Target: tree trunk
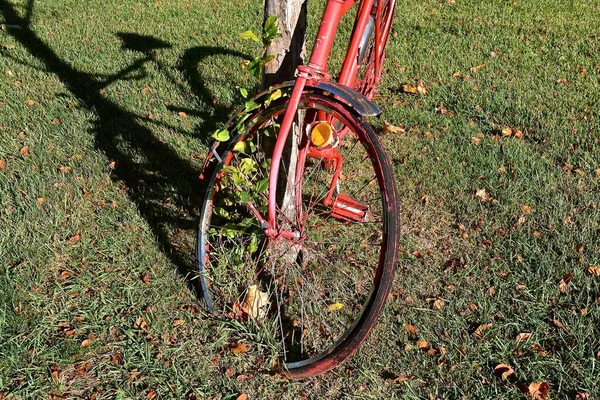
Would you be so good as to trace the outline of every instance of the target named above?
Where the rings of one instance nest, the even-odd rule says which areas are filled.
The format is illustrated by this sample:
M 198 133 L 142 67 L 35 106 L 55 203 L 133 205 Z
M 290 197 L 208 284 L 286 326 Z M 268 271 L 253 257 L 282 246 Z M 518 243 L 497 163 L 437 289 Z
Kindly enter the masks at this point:
M 307 5 L 307 0 L 265 0 L 264 15 L 265 21 L 268 16 L 274 16 L 278 17 L 277 22 L 281 37 L 274 39 L 270 46 L 266 49 L 266 55 L 273 55 L 276 59 L 266 64 L 263 82 L 263 88 L 267 88 L 273 84 L 293 79 L 296 67 L 304 62 L 305 52 L 305 40 Z

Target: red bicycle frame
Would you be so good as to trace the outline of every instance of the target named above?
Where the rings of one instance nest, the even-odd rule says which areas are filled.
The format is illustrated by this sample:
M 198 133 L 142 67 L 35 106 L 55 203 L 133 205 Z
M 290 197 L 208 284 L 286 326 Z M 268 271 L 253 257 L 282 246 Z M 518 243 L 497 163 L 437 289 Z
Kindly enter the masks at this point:
M 289 104 L 283 118 L 273 154 L 269 180 L 267 234 L 272 236 L 278 234 L 289 236 L 292 232 L 276 232 L 276 189 L 278 181 L 279 166 L 289 133 L 294 121 L 301 96 L 308 81 L 331 80 L 327 70 L 327 61 L 330 55 L 338 25 L 343 15 L 355 4 L 357 0 L 328 0 L 324 12 L 309 61 L 307 65 L 298 66 L 295 83 L 290 97 Z M 381 0 L 376 4 L 376 0 L 362 0 L 360 4 L 347 53 L 342 65 L 338 80 L 339 84 L 353 88 L 357 79 L 359 48 L 375 6 L 375 76 L 379 76 L 378 72 L 381 67 L 380 60 L 389 30 L 389 24 L 386 24 L 388 31 L 380 32 L 383 4 Z M 306 149 L 300 153 L 300 158 L 306 157 Z M 331 203 L 331 189 L 326 201 Z M 338 168 L 341 164 L 342 160 L 338 160 Z M 339 175 L 335 174 L 334 179 Z

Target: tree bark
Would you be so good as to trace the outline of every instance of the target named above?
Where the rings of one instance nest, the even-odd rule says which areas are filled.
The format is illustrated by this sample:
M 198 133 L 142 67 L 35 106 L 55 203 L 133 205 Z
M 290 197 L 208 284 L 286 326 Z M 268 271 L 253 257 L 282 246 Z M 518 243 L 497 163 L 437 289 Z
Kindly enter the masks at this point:
M 281 36 L 275 39 L 266 50 L 266 55 L 272 55 L 276 58 L 268 63 L 265 67 L 263 82 L 263 88 L 267 88 L 273 84 L 293 79 L 296 67 L 304 62 L 305 52 L 305 40 L 307 5 L 307 0 L 265 0 L 264 7 L 264 19 L 271 15 L 278 17 L 277 22 Z

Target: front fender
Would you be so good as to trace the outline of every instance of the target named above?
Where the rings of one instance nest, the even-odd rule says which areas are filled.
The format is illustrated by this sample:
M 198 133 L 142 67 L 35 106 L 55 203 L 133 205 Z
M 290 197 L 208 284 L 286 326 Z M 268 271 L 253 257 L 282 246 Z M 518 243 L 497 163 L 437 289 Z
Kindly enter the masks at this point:
M 356 111 L 362 116 L 377 116 L 381 114 L 381 110 L 377 106 L 361 93 L 354 90 L 346 86 L 336 82 L 319 80 L 310 80 L 306 82 L 305 90 L 319 91 L 326 95 L 340 99 Z M 257 95 L 255 99 L 260 105 L 260 99 L 279 89 L 282 90 L 293 87 L 296 81 L 288 81 L 283 83 L 273 86 Z

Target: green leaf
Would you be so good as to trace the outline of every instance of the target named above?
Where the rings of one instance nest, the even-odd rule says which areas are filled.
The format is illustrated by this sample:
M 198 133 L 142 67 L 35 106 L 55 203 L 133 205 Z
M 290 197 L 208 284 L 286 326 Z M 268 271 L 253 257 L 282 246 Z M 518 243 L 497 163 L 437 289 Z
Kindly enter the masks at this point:
M 239 34 L 239 37 L 243 39 L 248 39 L 252 40 L 256 42 L 260 42 L 260 40 L 255 33 L 250 30 L 248 30 Z
M 269 178 L 264 178 L 257 183 L 256 187 L 256 191 L 259 193 L 265 192 L 268 188 L 269 184 Z
M 262 58 L 260 57 L 256 57 L 248 64 L 246 68 L 254 77 L 259 78 L 260 78 L 264 65 L 262 62 Z
M 248 203 L 252 202 L 252 197 L 248 192 L 244 191 L 243 191 L 241 192 L 240 193 L 240 201 L 243 203 Z
M 212 135 L 213 138 L 218 141 L 226 141 L 230 139 L 230 135 L 228 130 L 224 129 L 217 129 Z
M 269 16 L 266 20 L 263 27 L 263 44 L 265 47 L 270 45 L 273 39 L 280 36 L 279 29 L 276 23 L 277 17 L 275 16 Z
M 249 148 L 249 144 L 247 142 L 241 141 L 237 143 L 236 143 L 233 149 L 233 151 L 237 152 L 248 153 Z
M 245 112 L 249 112 L 254 110 L 260 108 L 260 105 L 254 101 L 252 100 L 248 100 L 250 101 L 245 102 Z
M 248 96 L 248 90 L 246 88 L 240 87 L 238 88 L 241 94 L 244 98 L 247 98 Z

